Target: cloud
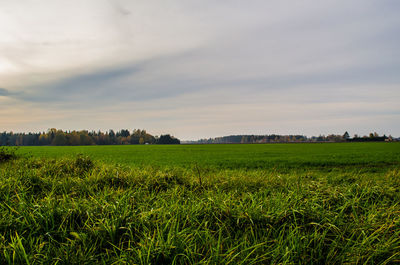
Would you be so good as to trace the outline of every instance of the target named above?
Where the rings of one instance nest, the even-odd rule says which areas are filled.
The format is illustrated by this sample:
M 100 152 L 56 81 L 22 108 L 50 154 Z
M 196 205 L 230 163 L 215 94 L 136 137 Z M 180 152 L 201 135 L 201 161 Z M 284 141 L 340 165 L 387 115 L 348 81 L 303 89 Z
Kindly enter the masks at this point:
M 11 90 L 11 91 L 7 89 L 3 88 L 0 87 L 0 96 L 3 96 L 3 100 L 5 97 L 7 100 L 18 97 L 19 95 L 20 97 L 20 92 L 15 92 Z
M 117 67 L 110 69 L 105 69 L 91 73 L 77 74 L 76 75 L 38 86 L 28 87 L 24 94 L 19 97 L 25 101 L 40 102 L 63 102 L 73 100 L 91 100 L 101 93 L 105 86 L 113 93 L 117 92 L 113 89 L 113 82 L 127 75 L 133 75 L 137 72 L 140 71 L 139 66 L 133 65 L 134 66 L 121 67 Z
M 0 89 L 0 96 L 8 96 L 10 93 L 7 89 L 1 88 Z
M 57 4 L 50 2 L 39 6 L 33 1 L 27 1 L 23 10 L 17 2 L 0 2 L 0 30 L 4 33 L 0 42 L 0 78 L 7 89 L 0 90 L 0 96 L 11 98 L 15 106 L 25 110 L 34 109 L 39 113 L 52 112 L 55 118 L 37 118 L 36 124 L 41 124 L 44 128 L 56 126 L 101 128 L 122 127 L 132 124 L 156 131 L 167 129 L 186 139 L 197 137 L 256 131 L 290 132 L 290 128 L 297 132 L 316 134 L 337 128 L 341 131 L 354 124 L 366 130 L 368 126 L 400 134 L 400 127 L 393 121 L 399 119 L 400 79 L 398 72 L 400 65 L 400 38 L 397 33 L 400 26 L 400 5 L 395 1 L 366 2 L 365 1 L 303 1 L 289 4 L 285 1 L 204 1 L 200 4 L 194 1 L 145 1 L 91 1 Z M 8 129 L 21 128 L 23 119 L 15 118 L 22 123 L 13 122 Z

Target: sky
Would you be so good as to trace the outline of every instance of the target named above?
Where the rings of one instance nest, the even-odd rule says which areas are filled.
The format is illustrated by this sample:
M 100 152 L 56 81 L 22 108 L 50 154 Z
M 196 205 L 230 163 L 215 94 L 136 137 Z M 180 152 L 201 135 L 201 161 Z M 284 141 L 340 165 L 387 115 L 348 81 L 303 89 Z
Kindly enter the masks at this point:
M 29 132 L 46 131 L 50 128 L 73 130 L 145 129 L 153 135 L 169 133 L 183 140 L 190 140 L 236 134 L 287 134 L 320 135 L 349 133 L 363 135 L 375 131 L 381 134 L 400 136 L 400 0 L 328 0 L 324 1 L 252 0 L 247 1 L 225 0 L 171 0 L 167 1 L 151 0 L 144 1 L 128 0 L 0 0 L 0 131 Z

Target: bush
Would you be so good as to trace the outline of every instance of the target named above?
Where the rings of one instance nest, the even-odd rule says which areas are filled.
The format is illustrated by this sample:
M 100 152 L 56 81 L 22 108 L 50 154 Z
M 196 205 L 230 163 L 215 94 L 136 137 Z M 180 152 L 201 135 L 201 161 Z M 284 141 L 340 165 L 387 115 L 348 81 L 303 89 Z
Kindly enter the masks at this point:
M 5 162 L 16 158 L 17 157 L 16 152 L 16 148 L 4 147 L 0 147 L 0 163 L 3 162 Z
M 74 164 L 75 168 L 82 172 L 87 172 L 93 168 L 94 167 L 94 163 L 91 159 L 91 158 L 82 154 L 78 154 L 78 155 L 75 160 Z

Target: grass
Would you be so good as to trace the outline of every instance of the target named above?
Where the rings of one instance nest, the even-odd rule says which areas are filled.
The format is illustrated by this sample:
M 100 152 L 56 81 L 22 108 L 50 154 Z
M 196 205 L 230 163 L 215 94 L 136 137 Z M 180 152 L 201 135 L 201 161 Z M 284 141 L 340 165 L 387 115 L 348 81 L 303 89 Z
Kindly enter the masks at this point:
M 0 163 L 0 264 L 396 264 L 400 262 L 400 145 L 387 143 L 348 143 L 340 144 L 232 145 L 178 146 L 135 146 L 19 148 L 20 158 Z
M 398 166 L 400 162 L 400 143 L 326 143 L 324 144 L 254 144 L 232 145 L 177 145 L 107 146 L 71 146 L 59 147 L 53 146 L 31 147 L 20 147 L 18 153 L 23 154 L 30 154 L 34 157 L 53 158 L 62 158 L 66 157 L 73 158 L 78 154 L 83 154 L 101 162 L 109 164 L 118 164 L 132 166 L 146 166 L 169 167 L 173 166 L 184 167 L 190 167 L 197 165 L 203 168 L 234 169 L 269 169 L 275 167 L 292 170 L 316 167 L 320 168 L 365 167 L 385 167 L 393 165 Z

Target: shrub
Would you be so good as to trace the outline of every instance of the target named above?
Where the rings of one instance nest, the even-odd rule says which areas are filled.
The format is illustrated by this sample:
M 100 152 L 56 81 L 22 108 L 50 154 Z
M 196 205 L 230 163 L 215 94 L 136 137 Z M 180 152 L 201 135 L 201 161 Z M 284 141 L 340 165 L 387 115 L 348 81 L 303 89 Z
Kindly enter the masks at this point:
M 75 160 L 74 165 L 77 170 L 83 173 L 83 172 L 87 172 L 91 170 L 94 166 L 94 162 L 91 159 L 91 158 L 82 154 L 78 154 L 78 155 Z
M 5 162 L 16 158 L 17 157 L 16 152 L 16 148 L 4 147 L 0 147 L 0 163 L 3 162 Z

